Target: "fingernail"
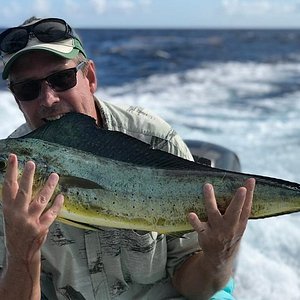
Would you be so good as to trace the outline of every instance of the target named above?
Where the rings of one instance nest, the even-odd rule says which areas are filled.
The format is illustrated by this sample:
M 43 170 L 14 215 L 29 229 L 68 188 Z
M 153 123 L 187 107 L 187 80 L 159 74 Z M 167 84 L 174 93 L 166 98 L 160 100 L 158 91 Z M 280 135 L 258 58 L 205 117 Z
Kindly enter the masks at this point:
M 205 183 L 203 187 L 203 191 L 206 192 L 210 192 L 212 189 L 212 185 L 209 183 Z
M 56 173 L 51 173 L 49 176 L 49 178 L 52 178 L 50 179 L 56 182 L 57 181 L 58 183 L 59 179 L 59 175 Z
M 196 217 L 195 213 L 192 213 L 192 212 L 188 214 L 188 218 L 190 221 L 194 221 L 196 218 Z
M 247 189 L 244 187 L 240 187 L 242 188 L 239 188 L 238 192 L 240 196 L 244 198 L 245 196 L 246 198 Z
M 12 163 L 14 158 L 14 154 L 10 153 L 8 157 L 8 161 L 11 163 Z
M 29 161 L 25 163 L 27 164 L 25 165 L 27 170 L 31 170 L 30 171 L 34 169 L 35 167 L 35 163 L 33 161 Z

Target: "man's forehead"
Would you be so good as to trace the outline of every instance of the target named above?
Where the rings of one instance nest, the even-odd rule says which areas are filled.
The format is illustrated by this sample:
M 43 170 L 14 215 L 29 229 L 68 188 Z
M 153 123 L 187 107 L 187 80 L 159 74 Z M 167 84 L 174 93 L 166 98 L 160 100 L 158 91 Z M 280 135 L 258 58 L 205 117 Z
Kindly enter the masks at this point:
M 66 61 L 68 60 L 60 56 L 54 54 L 47 51 L 39 50 L 34 50 L 25 53 L 16 59 L 12 66 L 13 67 L 17 65 L 18 65 L 29 62 L 34 63 L 38 61 L 40 64 L 40 62 L 44 63 L 61 62 Z
M 30 68 L 34 63 L 35 67 L 37 64 L 43 66 L 47 65 L 62 64 L 66 64 L 69 60 L 48 52 L 46 51 L 38 50 L 36 51 L 31 51 L 27 53 L 25 53 L 21 56 L 17 58 L 15 62 L 12 64 L 10 74 L 12 75 L 16 72 L 18 72 L 24 69 L 26 69 Z

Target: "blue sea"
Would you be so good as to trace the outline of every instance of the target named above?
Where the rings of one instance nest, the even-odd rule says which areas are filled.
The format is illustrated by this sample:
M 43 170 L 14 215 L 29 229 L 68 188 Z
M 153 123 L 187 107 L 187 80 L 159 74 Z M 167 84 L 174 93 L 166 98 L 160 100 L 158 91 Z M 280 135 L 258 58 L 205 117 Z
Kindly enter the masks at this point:
M 97 93 L 98 97 L 116 104 L 131 104 L 143 106 L 158 114 L 166 120 L 186 139 L 202 140 L 218 144 L 235 151 L 239 157 L 244 172 L 270 176 L 300 182 L 300 31 L 295 30 L 120 30 L 78 29 L 85 46 L 89 57 L 96 62 L 99 87 Z M 236 275 L 236 298 L 246 300 L 261 300 L 278 299 L 293 300 L 300 299 L 300 213 L 261 220 L 250 220 L 241 246 Z M 18 110 L 13 98 L 3 83 L 0 88 L 0 115 L 1 119 L 0 138 L 4 138 L 17 126 L 23 122 L 22 114 Z

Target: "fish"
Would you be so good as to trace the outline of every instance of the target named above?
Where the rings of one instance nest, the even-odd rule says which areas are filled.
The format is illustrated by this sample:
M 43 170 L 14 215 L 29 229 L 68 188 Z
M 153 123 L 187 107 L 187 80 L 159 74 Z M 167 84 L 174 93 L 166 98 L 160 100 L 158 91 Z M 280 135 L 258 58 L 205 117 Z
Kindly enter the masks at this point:
M 18 138 L 9 138 L 0 140 L 0 188 L 2 189 L 9 153 L 17 154 L 21 174 L 26 161 L 31 160 L 37 165 L 33 186 L 33 196 L 36 195 L 52 172 L 58 173 L 60 178 L 51 202 L 58 193 L 62 193 L 65 199 L 64 204 L 57 218 L 58 221 L 81 228 L 95 230 L 103 228 L 115 228 L 157 232 L 163 234 L 173 234 L 194 231 L 187 218 L 188 212 L 195 212 L 202 221 L 207 221 L 207 217 L 202 190 L 202 186 L 208 182 L 214 186 L 218 209 L 224 214 L 236 189 L 243 185 L 247 178 L 255 178 L 256 182 L 250 219 L 266 218 L 300 211 L 300 184 L 281 179 L 227 170 L 211 167 L 207 159 L 201 159 L 196 162 L 188 160 L 158 149 L 153 149 L 150 145 L 124 133 L 101 128 L 97 126 L 95 119 L 81 113 L 69 113 L 59 119 L 49 122 L 28 134 Z

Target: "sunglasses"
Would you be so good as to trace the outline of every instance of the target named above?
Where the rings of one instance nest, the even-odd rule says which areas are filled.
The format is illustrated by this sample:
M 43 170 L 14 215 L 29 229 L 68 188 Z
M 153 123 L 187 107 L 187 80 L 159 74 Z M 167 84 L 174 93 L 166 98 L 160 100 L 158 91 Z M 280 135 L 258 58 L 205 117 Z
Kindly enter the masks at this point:
M 35 99 L 39 96 L 41 92 L 42 82 L 46 81 L 49 86 L 56 92 L 62 92 L 72 88 L 77 84 L 77 72 L 85 66 L 86 62 L 81 62 L 75 67 L 56 72 L 44 78 L 35 80 L 28 80 L 21 82 L 14 83 L 10 83 L 8 86 L 18 101 L 31 101 Z
M 6 30 L 0 34 L 0 51 L 7 54 L 11 54 L 16 52 L 26 47 L 30 38 L 33 36 L 37 38 L 39 41 L 47 43 L 56 42 L 70 38 L 74 36 L 71 28 L 64 20 L 56 18 L 47 18 L 39 21 L 31 25 L 27 25 L 11 28 Z

